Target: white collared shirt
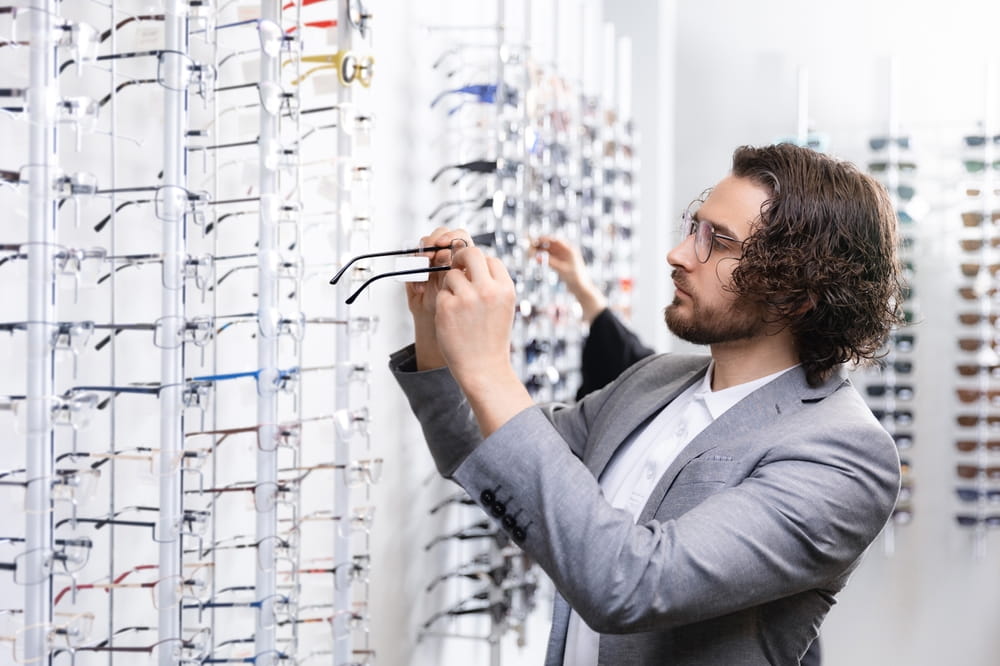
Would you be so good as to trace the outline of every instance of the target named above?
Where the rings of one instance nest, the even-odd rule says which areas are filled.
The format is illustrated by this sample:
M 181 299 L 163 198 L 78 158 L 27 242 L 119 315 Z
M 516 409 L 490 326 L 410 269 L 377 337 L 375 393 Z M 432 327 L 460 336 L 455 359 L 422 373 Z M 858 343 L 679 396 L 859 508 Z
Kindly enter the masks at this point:
M 715 392 L 711 391 L 711 379 L 714 368 L 714 361 L 710 364 L 703 380 L 689 387 L 661 410 L 645 428 L 637 432 L 621 445 L 610 460 L 599 480 L 604 495 L 613 506 L 631 512 L 636 520 L 662 476 L 688 443 L 715 420 L 748 395 L 788 371 L 791 367 L 764 377 Z M 563 666 L 596 666 L 598 659 L 599 634 L 588 627 L 574 610 L 570 615 Z

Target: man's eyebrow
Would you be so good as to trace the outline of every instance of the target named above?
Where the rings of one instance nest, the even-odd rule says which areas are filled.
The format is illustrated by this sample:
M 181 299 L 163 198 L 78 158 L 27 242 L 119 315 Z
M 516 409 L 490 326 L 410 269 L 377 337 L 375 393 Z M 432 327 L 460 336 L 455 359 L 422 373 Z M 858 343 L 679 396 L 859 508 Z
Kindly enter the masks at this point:
M 740 242 L 738 236 L 726 224 L 710 220 L 704 220 L 700 215 L 700 211 L 696 211 L 692 214 L 692 218 L 696 221 L 706 221 L 710 223 L 716 233 L 735 239 Z

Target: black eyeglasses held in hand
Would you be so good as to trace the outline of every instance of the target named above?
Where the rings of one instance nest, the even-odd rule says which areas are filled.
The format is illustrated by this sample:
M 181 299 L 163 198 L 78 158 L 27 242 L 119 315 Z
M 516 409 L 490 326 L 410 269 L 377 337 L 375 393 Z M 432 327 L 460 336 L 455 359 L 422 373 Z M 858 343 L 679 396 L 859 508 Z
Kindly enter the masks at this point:
M 442 250 L 456 251 L 467 247 L 468 243 L 462 239 L 456 239 L 445 245 L 435 245 L 391 251 L 386 251 L 363 254 L 352 258 L 340 268 L 336 274 L 330 279 L 329 284 L 336 285 L 348 269 L 357 262 L 365 259 L 395 256 L 413 255 L 428 252 L 435 253 Z M 451 270 L 451 265 L 429 266 L 392 271 L 377 274 L 369 278 L 345 300 L 346 304 L 352 304 L 362 292 L 375 281 L 390 277 L 399 277 Z

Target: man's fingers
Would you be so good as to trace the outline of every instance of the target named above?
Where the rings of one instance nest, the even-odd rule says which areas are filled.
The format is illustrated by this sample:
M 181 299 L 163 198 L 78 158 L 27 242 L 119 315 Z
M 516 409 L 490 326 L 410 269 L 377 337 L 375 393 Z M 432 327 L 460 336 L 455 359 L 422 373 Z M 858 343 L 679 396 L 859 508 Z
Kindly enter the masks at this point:
M 491 275 L 490 271 L 487 265 L 486 257 L 480 248 L 476 247 L 467 247 L 453 253 L 451 263 L 453 269 L 458 269 L 464 272 L 468 278 L 473 281 L 480 280 Z

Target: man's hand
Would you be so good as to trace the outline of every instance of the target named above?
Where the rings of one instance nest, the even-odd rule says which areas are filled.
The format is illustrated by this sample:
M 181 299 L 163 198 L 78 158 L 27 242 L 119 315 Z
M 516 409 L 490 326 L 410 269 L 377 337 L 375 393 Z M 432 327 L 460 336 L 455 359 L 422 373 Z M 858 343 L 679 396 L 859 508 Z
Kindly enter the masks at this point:
M 579 250 L 565 241 L 552 236 L 541 236 L 533 244 L 532 248 L 535 253 L 544 252 L 548 253 L 548 264 L 559 276 L 580 304 L 584 321 L 589 323 L 607 307 L 607 300 L 591 279 L 588 269 Z
M 449 271 L 442 271 L 428 274 L 428 280 L 424 282 L 406 282 L 405 287 L 408 307 L 414 320 L 416 358 L 418 370 L 426 370 L 444 366 L 446 362 L 439 349 L 436 336 L 434 320 L 437 296 L 443 282 L 444 277 Z M 465 245 L 472 244 L 468 233 L 462 230 L 451 230 L 439 226 L 427 236 L 422 237 L 419 242 L 421 247 L 448 246 L 455 240 L 464 241 Z M 451 250 L 439 250 L 432 252 L 426 252 L 421 256 L 429 256 L 431 266 L 449 265 L 452 259 Z
M 446 272 L 436 296 L 434 327 L 440 352 L 469 401 L 485 438 L 533 401 L 510 364 L 510 334 L 513 321 L 516 292 L 509 274 L 498 258 L 485 256 L 479 248 L 470 247 L 457 251 L 451 258 L 452 269 Z

